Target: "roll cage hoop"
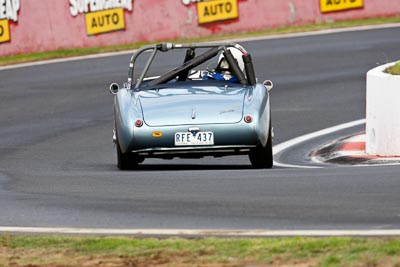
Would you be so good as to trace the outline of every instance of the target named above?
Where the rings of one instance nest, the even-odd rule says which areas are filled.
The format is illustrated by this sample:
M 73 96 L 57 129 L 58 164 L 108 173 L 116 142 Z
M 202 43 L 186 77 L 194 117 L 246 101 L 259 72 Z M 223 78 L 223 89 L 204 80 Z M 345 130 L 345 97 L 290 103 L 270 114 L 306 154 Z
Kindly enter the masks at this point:
M 225 57 L 232 69 L 233 74 L 236 75 L 239 81 L 243 85 L 254 85 L 256 81 L 254 70 L 250 54 L 240 45 L 236 43 L 216 43 L 194 44 L 183 44 L 161 43 L 159 44 L 147 45 L 137 50 L 131 57 L 128 78 L 128 87 L 130 90 L 133 83 L 134 68 L 137 58 L 144 52 L 150 51 L 151 53 L 133 89 L 138 90 L 147 74 L 148 71 L 155 57 L 158 52 L 166 52 L 175 49 L 187 49 L 185 59 L 183 64 L 162 75 L 146 84 L 146 86 L 153 86 L 165 83 L 177 77 L 181 81 L 185 81 L 190 70 L 217 55 L 221 51 L 223 52 Z M 243 54 L 243 58 L 246 76 L 244 75 L 230 51 L 226 48 L 234 47 L 240 50 Z M 194 52 L 198 48 L 210 48 L 206 52 L 196 57 Z

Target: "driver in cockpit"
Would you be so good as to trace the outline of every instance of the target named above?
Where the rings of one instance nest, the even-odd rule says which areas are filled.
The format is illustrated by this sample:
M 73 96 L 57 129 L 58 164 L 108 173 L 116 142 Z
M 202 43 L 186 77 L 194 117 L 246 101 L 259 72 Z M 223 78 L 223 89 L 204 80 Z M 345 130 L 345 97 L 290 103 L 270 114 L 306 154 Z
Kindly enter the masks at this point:
M 238 78 L 234 75 L 230 66 L 223 53 L 219 56 L 218 64 L 214 71 L 208 71 L 206 75 L 202 78 L 205 79 L 212 79 L 216 80 L 227 81 L 235 83 L 235 82 L 239 82 Z M 239 67 L 242 72 L 244 71 L 244 64 L 242 56 L 242 52 L 238 49 L 233 47 L 229 47 L 228 50 L 231 52 Z

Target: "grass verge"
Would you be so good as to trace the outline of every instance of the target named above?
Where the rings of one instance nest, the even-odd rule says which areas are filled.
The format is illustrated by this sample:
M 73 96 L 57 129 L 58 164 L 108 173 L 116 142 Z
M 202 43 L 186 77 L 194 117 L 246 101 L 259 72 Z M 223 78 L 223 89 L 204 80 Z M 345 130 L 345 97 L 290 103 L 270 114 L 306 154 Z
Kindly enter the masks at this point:
M 168 266 L 205 266 L 209 267 L 232 266 L 389 266 L 400 267 L 400 238 L 352 238 L 348 237 L 336 238 L 308 238 L 304 237 L 288 238 L 256 238 L 252 239 L 220 238 L 188 239 L 175 238 L 161 239 L 148 238 L 140 239 L 121 237 L 26 236 L 1 235 L 0 240 L 0 266 L 33 266 L 37 267 L 68 266 Z
M 386 72 L 393 75 L 400 75 L 400 61 L 398 62 L 394 65 L 393 66 L 388 68 L 387 70 L 386 68 Z
M 165 40 L 181 43 L 222 40 L 237 38 L 241 38 L 259 36 L 266 36 L 270 35 L 303 32 L 337 28 L 341 28 L 368 25 L 374 25 L 390 23 L 396 23 L 400 22 L 400 15 L 399 17 L 379 18 L 356 20 L 352 20 L 336 22 L 312 24 L 307 25 L 286 27 L 274 29 L 269 29 L 251 32 L 235 33 L 237 34 L 219 35 L 195 38 L 171 40 Z M 2 57 L 0 59 L 0 65 L 5 65 L 36 61 L 61 58 L 108 52 L 115 52 L 135 49 L 150 43 L 135 43 L 133 44 L 114 46 L 99 47 L 75 49 L 66 49 L 54 51 L 19 55 Z

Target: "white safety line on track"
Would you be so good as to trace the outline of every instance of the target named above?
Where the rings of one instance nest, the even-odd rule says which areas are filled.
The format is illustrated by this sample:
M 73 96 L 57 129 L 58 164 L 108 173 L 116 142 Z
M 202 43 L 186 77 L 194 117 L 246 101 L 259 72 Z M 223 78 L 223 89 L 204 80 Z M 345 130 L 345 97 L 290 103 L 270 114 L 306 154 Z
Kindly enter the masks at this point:
M 318 131 L 301 136 L 279 144 L 273 147 L 273 152 L 274 156 L 282 152 L 287 149 L 299 144 L 310 140 L 319 137 L 330 134 L 337 131 L 342 130 L 363 124 L 366 122 L 366 118 L 338 125 Z M 293 165 L 289 164 L 281 163 L 277 161 L 273 161 L 275 166 L 290 168 L 321 168 L 316 166 L 309 166 Z
M 321 30 L 306 32 L 293 33 L 262 36 L 238 38 L 227 40 L 221 40 L 221 42 L 248 42 L 265 40 L 274 39 L 281 39 L 299 37 L 315 36 L 320 35 L 338 33 L 356 31 L 393 28 L 400 27 L 400 23 L 387 23 L 389 24 L 373 25 L 359 26 L 342 28 L 334 29 Z M 92 59 L 106 57 L 116 56 L 121 55 L 131 54 L 136 50 L 127 50 L 129 51 L 112 52 L 89 55 L 58 59 L 47 60 L 34 62 L 17 64 L 4 66 L 0 66 L 0 70 L 15 69 L 24 67 L 28 67 L 48 64 L 65 62 L 88 59 Z
M 93 54 L 89 55 L 72 57 L 63 58 L 39 61 L 24 63 L 9 65 L 4 66 L 0 66 L 0 71 L 2 70 L 15 69 L 19 68 L 37 66 L 49 64 L 54 63 L 60 63 L 74 61 L 100 58 L 116 56 L 121 55 L 129 55 L 133 54 L 135 50 L 128 50 L 126 51 L 113 52 L 105 53 Z
M 207 229 L 202 230 L 188 229 L 109 229 L 87 228 L 57 228 L 35 227 L 0 227 L 0 232 L 17 233 L 46 234 L 71 234 L 94 235 L 123 235 L 146 236 L 200 236 L 198 237 L 215 236 L 244 237 L 265 237 L 300 236 L 372 236 L 400 236 L 400 229 L 387 229 L 365 230 L 229 230 Z

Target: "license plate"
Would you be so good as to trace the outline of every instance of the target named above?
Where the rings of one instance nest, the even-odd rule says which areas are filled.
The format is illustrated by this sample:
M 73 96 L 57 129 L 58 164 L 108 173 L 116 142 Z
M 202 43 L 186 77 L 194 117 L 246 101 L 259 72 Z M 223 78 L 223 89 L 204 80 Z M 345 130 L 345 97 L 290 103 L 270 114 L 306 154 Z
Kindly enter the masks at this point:
M 188 146 L 195 145 L 193 146 L 200 145 L 213 145 L 214 143 L 214 137 L 213 132 L 199 132 L 195 133 L 187 132 L 178 132 L 176 133 L 175 134 L 175 145 L 178 146 Z

